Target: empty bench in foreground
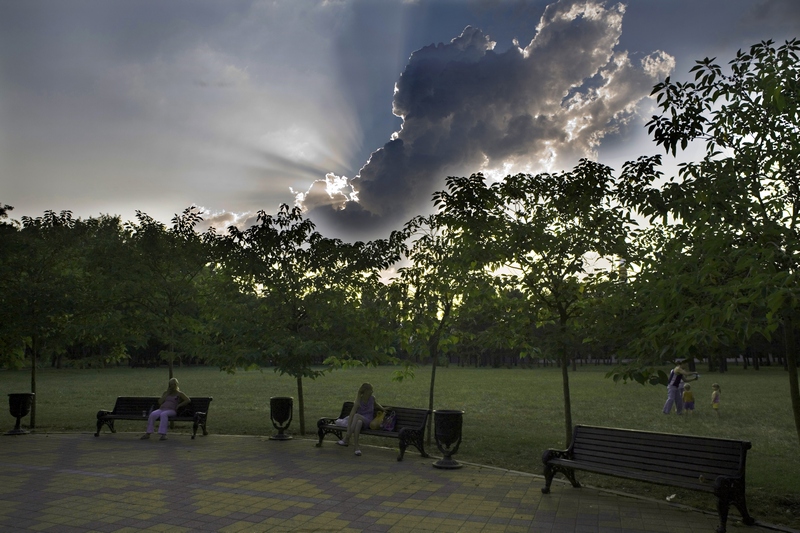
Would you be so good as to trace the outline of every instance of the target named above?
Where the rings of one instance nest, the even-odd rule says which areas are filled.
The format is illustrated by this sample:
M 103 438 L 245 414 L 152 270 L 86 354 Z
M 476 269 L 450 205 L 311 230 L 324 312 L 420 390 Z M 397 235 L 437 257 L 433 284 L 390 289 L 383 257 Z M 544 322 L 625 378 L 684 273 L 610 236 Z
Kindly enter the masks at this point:
M 112 433 L 117 432 L 114 426 L 115 420 L 130 420 L 147 422 L 150 412 L 158 408 L 158 397 L 141 397 L 119 396 L 116 400 L 113 410 L 100 410 L 97 414 L 97 430 L 94 436 L 98 437 L 103 425 L 107 426 Z M 182 422 L 193 422 L 192 440 L 196 435 L 198 427 L 202 428 L 203 435 L 207 435 L 206 423 L 207 415 L 212 397 L 191 397 L 191 402 L 177 411 L 177 415 L 169 417 L 169 421 Z
M 424 433 L 430 410 L 417 408 L 395 407 L 384 407 L 387 413 L 392 410 L 396 415 L 395 427 L 393 431 L 389 431 L 381 429 L 374 430 L 367 427 L 362 429 L 359 435 L 368 435 L 389 438 L 398 439 L 400 452 L 397 460 L 402 461 L 406 449 L 409 445 L 415 447 L 425 459 L 430 456 L 424 451 Z M 317 423 L 319 440 L 316 446 L 320 447 L 326 435 L 332 434 L 340 441 L 348 428 L 334 424 L 337 418 L 322 417 Z M 338 420 L 349 416 L 353 405 L 352 400 L 343 403 Z
M 548 495 L 553 477 L 557 473 L 561 473 L 576 487 L 580 487 L 574 472 L 578 470 L 687 489 L 713 493 L 717 498 L 717 506 L 720 522 L 716 532 L 725 533 L 729 508 L 732 503 L 740 511 L 744 524 L 751 525 L 755 522 L 748 512 L 745 497 L 745 471 L 747 450 L 751 448 L 751 442 L 734 440 L 579 425 L 574 428 L 572 443 L 567 450 L 546 450 L 543 455 L 545 486 L 541 491 Z

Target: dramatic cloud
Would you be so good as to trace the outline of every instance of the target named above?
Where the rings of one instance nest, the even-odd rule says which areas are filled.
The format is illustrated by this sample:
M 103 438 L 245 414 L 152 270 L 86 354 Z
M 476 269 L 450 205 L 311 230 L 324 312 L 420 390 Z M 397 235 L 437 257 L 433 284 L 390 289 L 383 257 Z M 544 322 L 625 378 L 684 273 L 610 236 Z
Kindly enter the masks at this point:
M 674 59 L 661 51 L 634 59 L 627 52 L 616 49 L 622 30 L 624 5 L 607 6 L 605 2 L 588 0 L 562 0 L 547 7 L 529 44 L 523 48 L 518 44 L 503 52 L 495 52 L 495 43 L 478 28 L 468 27 L 448 44 L 430 45 L 413 53 L 394 90 L 393 113 L 403 119 L 402 126 L 383 147 L 374 152 L 356 177 L 350 179 L 332 174 L 314 183 L 308 191 L 297 195 L 297 202 L 326 225 L 347 233 L 382 230 L 393 227 L 429 207 L 430 195 L 443 185 L 446 176 L 468 174 L 479 171 L 498 178 L 509 173 L 569 169 L 581 157 L 593 157 L 601 140 L 634 118 L 638 102 L 649 94 L 653 84 L 667 76 L 674 67 Z

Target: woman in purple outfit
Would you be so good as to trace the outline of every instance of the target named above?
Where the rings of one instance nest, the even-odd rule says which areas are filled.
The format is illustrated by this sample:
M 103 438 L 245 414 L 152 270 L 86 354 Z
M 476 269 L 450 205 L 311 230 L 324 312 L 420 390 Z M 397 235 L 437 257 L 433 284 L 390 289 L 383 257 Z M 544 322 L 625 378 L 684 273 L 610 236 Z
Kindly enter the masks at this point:
M 168 420 L 169 416 L 175 416 L 178 410 L 191 402 L 190 398 L 179 389 L 178 379 L 172 377 L 168 383 L 168 389 L 164 392 L 159 400 L 159 408 L 151 412 L 149 416 L 146 432 L 140 439 L 148 439 L 154 430 L 155 421 L 160 418 L 159 427 L 160 440 L 166 440 L 166 435 L 168 427 Z
M 670 414 L 673 404 L 675 405 L 678 415 L 682 414 L 683 410 L 682 390 L 683 386 L 682 383 L 698 379 L 699 375 L 695 372 L 690 372 L 685 368 L 686 360 L 679 360 L 677 366 L 670 372 L 668 380 L 668 397 L 663 409 L 663 414 Z
M 383 407 L 375 401 L 372 384 L 367 383 L 363 383 L 359 389 L 348 419 L 348 428 L 344 439 L 340 440 L 337 444 L 348 447 L 351 435 L 355 438 L 355 455 L 360 457 L 361 453 L 359 446 L 359 433 L 363 427 L 369 428 L 369 424 L 373 420 L 375 411 L 384 411 Z

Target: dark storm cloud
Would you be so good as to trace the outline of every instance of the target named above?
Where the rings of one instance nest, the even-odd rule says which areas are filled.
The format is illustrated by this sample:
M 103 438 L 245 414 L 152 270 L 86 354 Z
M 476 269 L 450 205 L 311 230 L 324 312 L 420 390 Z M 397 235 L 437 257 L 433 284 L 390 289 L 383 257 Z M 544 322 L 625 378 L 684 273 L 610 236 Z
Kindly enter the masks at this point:
M 524 49 L 517 45 L 503 52 L 495 52 L 495 43 L 478 28 L 468 27 L 450 43 L 427 46 L 413 53 L 396 86 L 392 111 L 403 120 L 401 129 L 381 148 L 374 152 L 355 178 L 349 180 L 330 174 L 297 199 L 309 210 L 328 224 L 353 230 L 393 227 L 426 208 L 432 192 L 441 187 L 447 175 L 484 171 L 490 174 L 557 169 L 573 163 L 580 157 L 592 156 L 601 139 L 632 117 L 637 103 L 649 93 L 653 84 L 667 75 L 674 64 L 671 56 L 658 52 L 633 62 L 624 51 L 615 50 L 621 31 L 624 6 L 595 2 L 562 1 L 548 6 L 538 25 L 536 35 Z

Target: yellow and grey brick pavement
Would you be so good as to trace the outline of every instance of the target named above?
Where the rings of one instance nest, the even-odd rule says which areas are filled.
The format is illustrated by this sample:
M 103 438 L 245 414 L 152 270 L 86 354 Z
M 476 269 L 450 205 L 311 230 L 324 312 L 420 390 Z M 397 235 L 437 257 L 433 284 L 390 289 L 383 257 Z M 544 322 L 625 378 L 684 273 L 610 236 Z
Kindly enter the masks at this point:
M 424 459 L 410 449 L 402 462 L 396 462 L 396 450 L 364 446 L 361 458 L 331 441 L 318 448 L 312 440 L 271 441 L 264 437 L 208 436 L 191 440 L 186 434 L 172 433 L 167 441 L 139 440 L 137 433 L 93 434 L 35 434 L 0 438 L 0 531 L 97 532 L 161 531 L 278 532 L 401 532 L 424 531 L 451 532 L 654 532 L 677 533 L 714 532 L 717 516 L 661 502 L 555 483 L 550 495 L 541 494 L 542 477 L 470 464 L 459 470 L 440 470 L 432 467 L 433 459 Z M 769 530 L 763 527 L 737 527 L 738 514 L 732 509 L 728 529 L 757 533 Z

